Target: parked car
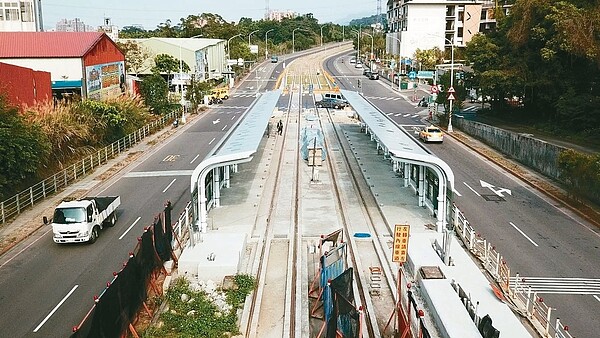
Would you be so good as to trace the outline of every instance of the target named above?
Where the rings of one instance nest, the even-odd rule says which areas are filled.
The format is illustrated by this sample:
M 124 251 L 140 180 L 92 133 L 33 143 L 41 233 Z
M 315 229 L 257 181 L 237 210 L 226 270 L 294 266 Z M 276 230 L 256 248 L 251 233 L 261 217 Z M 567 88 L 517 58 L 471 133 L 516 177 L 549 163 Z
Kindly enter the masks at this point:
M 322 100 L 315 102 L 315 106 L 318 108 L 329 108 L 340 109 L 344 108 L 348 105 L 345 101 L 332 98 L 323 98 Z
M 355 64 L 356 63 L 356 59 L 355 58 L 351 58 L 350 61 L 351 64 Z
M 419 138 L 425 142 L 437 142 L 442 143 L 443 141 L 443 132 L 437 127 L 433 126 L 429 126 L 422 129 L 419 133 Z
M 362 68 L 363 66 L 361 62 L 359 61 L 357 61 L 355 65 L 355 68 Z

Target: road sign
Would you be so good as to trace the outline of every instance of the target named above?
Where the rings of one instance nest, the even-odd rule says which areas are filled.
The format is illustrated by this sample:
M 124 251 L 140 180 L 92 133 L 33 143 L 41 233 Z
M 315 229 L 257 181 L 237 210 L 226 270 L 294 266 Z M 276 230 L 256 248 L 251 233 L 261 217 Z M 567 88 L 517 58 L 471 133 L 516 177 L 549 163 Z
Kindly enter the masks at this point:
M 448 93 L 455 93 L 455 90 L 452 85 L 448 90 Z
M 393 262 L 398 262 L 402 263 L 406 261 L 408 250 L 408 244 L 410 229 L 410 225 L 402 225 L 396 224 L 395 227 L 394 236 L 393 251 L 392 258 Z
M 423 79 L 433 79 L 433 71 L 418 71 L 417 73 L 417 77 Z
M 415 71 L 412 71 L 408 73 L 408 75 L 409 79 L 414 80 L 416 78 L 417 74 Z
M 455 100 L 454 94 L 453 93 L 449 93 L 448 98 L 448 100 Z
M 432 94 L 437 93 L 438 91 L 438 87 L 434 85 L 435 86 L 431 86 L 430 91 Z

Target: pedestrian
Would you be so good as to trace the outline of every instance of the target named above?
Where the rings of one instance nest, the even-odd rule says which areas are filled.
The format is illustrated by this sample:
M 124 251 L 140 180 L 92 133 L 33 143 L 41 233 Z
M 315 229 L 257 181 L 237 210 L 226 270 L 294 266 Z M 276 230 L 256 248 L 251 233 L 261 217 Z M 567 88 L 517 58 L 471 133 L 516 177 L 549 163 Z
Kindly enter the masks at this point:
M 279 135 L 282 135 L 283 127 L 282 119 L 281 121 L 280 119 L 277 125 L 277 130 Z

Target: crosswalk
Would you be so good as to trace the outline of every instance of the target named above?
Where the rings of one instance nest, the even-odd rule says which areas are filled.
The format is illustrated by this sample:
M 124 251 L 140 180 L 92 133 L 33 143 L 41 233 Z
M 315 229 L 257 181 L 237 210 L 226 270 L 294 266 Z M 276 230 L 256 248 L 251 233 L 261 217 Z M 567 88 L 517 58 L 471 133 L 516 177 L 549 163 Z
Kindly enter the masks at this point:
M 391 101 L 404 100 L 404 98 L 400 97 L 379 97 L 369 96 L 365 96 L 365 98 L 372 100 L 382 100 Z
M 547 277 L 526 277 L 520 276 L 518 277 L 510 277 L 510 283 L 514 286 L 518 286 L 519 291 L 526 292 L 531 288 L 531 291 L 542 294 L 563 294 L 586 295 L 595 295 L 600 296 L 600 279 L 586 278 L 575 278 L 561 277 L 557 278 Z
M 405 118 L 411 117 L 412 118 L 419 118 L 423 116 L 419 114 L 409 113 L 387 113 L 388 116 L 392 116 L 397 117 L 401 116 Z

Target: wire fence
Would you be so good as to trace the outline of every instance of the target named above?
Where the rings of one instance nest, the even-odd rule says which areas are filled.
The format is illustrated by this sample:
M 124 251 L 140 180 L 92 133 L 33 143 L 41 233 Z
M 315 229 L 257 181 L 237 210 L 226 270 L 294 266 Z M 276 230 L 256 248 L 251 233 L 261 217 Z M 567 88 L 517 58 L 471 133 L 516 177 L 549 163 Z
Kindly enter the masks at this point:
M 518 274 L 514 277 L 510 277 L 510 269 L 507 263 L 493 245 L 476 233 L 474 229 L 464 215 L 455 204 L 453 205 L 452 212 L 452 223 L 457 234 L 469 251 L 479 259 L 486 270 L 496 281 L 504 293 L 516 307 L 518 311 L 525 315 L 533 326 L 542 337 L 565 338 L 574 338 L 568 331 L 568 326 L 562 324 L 558 318 L 554 319 L 552 315 L 552 308 L 545 303 L 545 301 L 529 288 L 519 283 L 520 280 Z
M 33 206 L 48 197 L 61 191 L 70 185 L 93 172 L 98 167 L 106 163 L 113 158 L 132 147 L 147 137 L 163 127 L 169 121 L 175 117 L 177 113 L 170 113 L 150 123 L 130 134 L 86 157 L 55 174 L 3 201 L 0 204 L 0 224 L 3 224 L 28 208 Z

